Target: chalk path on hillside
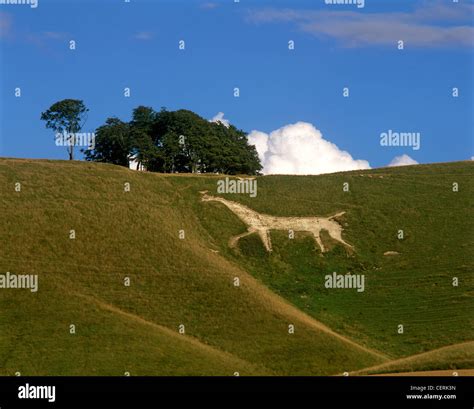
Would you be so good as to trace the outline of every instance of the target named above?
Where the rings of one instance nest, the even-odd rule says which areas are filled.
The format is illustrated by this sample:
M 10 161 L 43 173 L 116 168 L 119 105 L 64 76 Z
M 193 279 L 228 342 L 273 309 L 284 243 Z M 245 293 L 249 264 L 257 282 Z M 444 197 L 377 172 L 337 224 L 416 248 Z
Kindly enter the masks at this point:
M 455 347 L 471 347 L 471 350 L 474 346 L 474 341 L 466 341 L 468 342 L 463 342 L 444 346 L 442 347 L 408 356 L 396 359 L 377 365 L 361 369 L 350 373 L 352 375 L 365 375 L 371 371 L 383 370 L 385 368 L 389 368 L 393 365 L 406 363 L 415 362 L 421 358 L 425 357 L 429 357 L 437 353 L 451 349 Z M 451 373 L 455 371 L 459 373 L 460 370 L 456 369 L 449 370 Z M 470 371 L 474 371 L 474 369 L 470 369 Z
M 445 377 L 450 376 L 474 376 L 474 369 L 452 369 L 450 370 L 438 370 L 426 371 L 404 372 L 400 372 L 388 373 L 369 375 L 370 376 L 375 376 L 379 377 L 388 376 L 403 376 L 416 377 L 437 376 L 441 376 Z M 454 375 L 455 372 L 458 375 Z
M 148 320 L 138 315 L 125 311 L 114 305 L 106 302 L 99 298 L 76 291 L 72 291 L 75 296 L 82 298 L 104 310 L 114 313 L 136 322 L 153 328 L 179 342 L 186 342 L 193 346 L 206 352 L 214 355 L 222 360 L 233 361 L 258 369 L 262 369 L 268 373 L 272 373 L 269 369 L 260 364 L 255 364 L 241 358 L 227 351 L 220 349 L 208 344 L 204 343 L 197 338 L 188 335 L 180 334 L 178 332 L 167 327 Z

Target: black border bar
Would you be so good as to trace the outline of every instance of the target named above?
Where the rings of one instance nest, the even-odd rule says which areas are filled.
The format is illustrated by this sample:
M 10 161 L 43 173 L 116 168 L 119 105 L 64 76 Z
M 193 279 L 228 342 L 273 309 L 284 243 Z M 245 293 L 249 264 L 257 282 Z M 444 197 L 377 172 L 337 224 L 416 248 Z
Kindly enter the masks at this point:
M 0 409 L 33 408 L 96 409 L 146 409 L 150 408 L 177 409 L 200 408 L 215 409 L 266 409 L 352 408 L 375 409 L 444 408 L 474 409 L 474 377 L 290 377 L 132 377 L 0 377 Z M 50 402 L 46 399 L 19 399 L 19 387 L 26 386 L 55 386 L 55 402 Z M 427 395 L 423 398 L 408 399 L 407 395 Z M 443 395 L 443 399 L 428 398 L 428 395 Z

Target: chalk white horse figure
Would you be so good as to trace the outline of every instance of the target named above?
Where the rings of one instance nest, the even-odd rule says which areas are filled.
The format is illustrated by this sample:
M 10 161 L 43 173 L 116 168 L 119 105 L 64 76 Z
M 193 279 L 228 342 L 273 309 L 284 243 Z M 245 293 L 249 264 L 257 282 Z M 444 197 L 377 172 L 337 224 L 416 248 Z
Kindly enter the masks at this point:
M 232 211 L 247 227 L 247 231 L 239 235 L 230 238 L 229 243 L 230 247 L 235 247 L 240 239 L 254 233 L 258 234 L 268 252 L 272 252 L 272 245 L 270 235 L 270 230 L 304 231 L 312 233 L 316 242 L 323 253 L 327 251 L 321 240 L 320 235 L 321 230 L 326 230 L 331 237 L 348 248 L 353 249 L 353 247 L 342 239 L 342 226 L 334 219 L 346 213 L 340 212 L 328 217 L 279 217 L 261 214 L 239 203 L 227 200 L 223 198 L 209 195 L 207 191 L 202 191 L 202 201 L 214 201 L 222 203 Z

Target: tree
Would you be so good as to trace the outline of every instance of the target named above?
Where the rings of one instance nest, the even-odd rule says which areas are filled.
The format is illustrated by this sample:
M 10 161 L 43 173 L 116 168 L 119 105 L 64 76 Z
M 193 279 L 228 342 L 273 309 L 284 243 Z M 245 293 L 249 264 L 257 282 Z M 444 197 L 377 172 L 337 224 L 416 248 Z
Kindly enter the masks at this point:
M 133 110 L 132 116 L 132 120 L 130 124 L 133 128 L 138 129 L 146 133 L 151 136 L 152 134 L 156 119 L 157 114 L 151 107 L 139 106 Z
M 130 123 L 123 122 L 116 118 L 109 118 L 106 124 L 97 130 L 95 149 L 86 151 L 86 159 L 112 163 L 128 167 L 128 159 L 131 155 L 149 171 L 168 173 L 200 173 L 257 174 L 262 168 L 255 147 L 249 144 L 246 133 L 232 126 L 227 127 L 219 123 L 213 123 L 188 110 L 168 111 L 163 107 L 160 112 L 155 112 L 152 108 L 141 106 L 134 110 Z
M 84 150 L 86 160 L 109 163 L 129 167 L 129 157 L 133 149 L 133 141 L 131 136 L 130 125 L 115 117 L 106 119 L 106 124 L 100 127 L 96 131 L 96 135 L 95 148 Z
M 144 165 L 144 167 L 150 171 L 153 171 L 162 167 L 163 159 L 158 148 L 153 141 L 153 137 L 157 114 L 151 107 L 139 106 L 133 110 L 132 119 L 130 123 L 130 136 L 132 143 L 131 155 L 135 157 L 138 162 Z
M 63 143 L 66 145 L 70 160 L 74 160 L 74 148 L 77 142 L 76 134 L 81 130 L 87 118 L 87 113 L 89 110 L 84 104 L 82 100 L 66 99 L 54 104 L 46 111 L 41 114 L 41 120 L 46 121 L 46 128 L 52 129 L 57 134 L 59 133 L 64 135 Z

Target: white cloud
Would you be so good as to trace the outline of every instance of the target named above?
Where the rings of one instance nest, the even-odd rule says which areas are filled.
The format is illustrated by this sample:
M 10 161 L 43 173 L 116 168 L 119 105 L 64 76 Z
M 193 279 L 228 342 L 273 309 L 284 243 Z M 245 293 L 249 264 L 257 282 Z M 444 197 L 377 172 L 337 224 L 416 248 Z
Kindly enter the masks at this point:
M 255 145 L 263 167 L 263 174 L 296 174 L 300 175 L 311 174 L 319 174 L 360 169 L 370 169 L 369 161 L 362 160 L 355 160 L 348 152 L 340 150 L 336 145 L 324 139 L 320 131 L 315 128 L 311 123 L 298 122 L 294 124 L 287 125 L 268 134 L 258 131 L 252 131 L 248 137 L 250 144 Z
M 230 125 L 230 121 L 226 119 L 224 119 L 224 114 L 223 112 L 219 112 L 209 121 L 211 122 L 224 124 L 223 125 L 228 128 Z
M 473 47 L 474 29 L 472 22 L 472 14 L 474 10 L 474 4 L 447 4 L 440 0 L 431 0 L 417 5 L 411 11 L 377 12 L 366 13 L 348 9 L 338 9 L 332 6 L 319 10 L 285 9 L 267 8 L 250 10 L 247 16 L 248 22 L 263 23 L 281 22 L 294 24 L 300 30 L 318 37 L 331 38 L 348 47 L 379 46 L 387 46 L 394 47 L 401 38 L 409 46 L 428 47 Z
M 395 157 L 388 165 L 390 167 L 401 166 L 414 165 L 418 164 L 418 162 L 409 156 L 405 154 L 403 154 L 403 155 Z

